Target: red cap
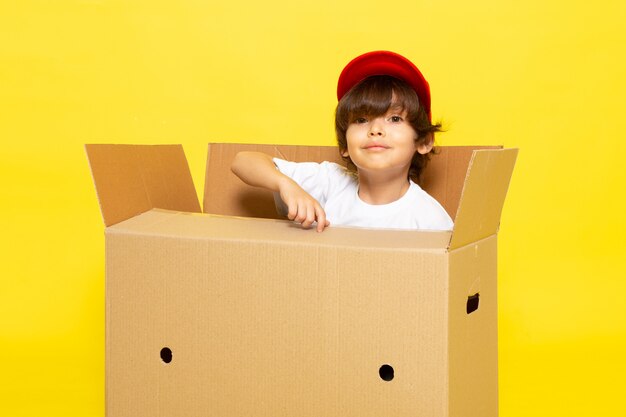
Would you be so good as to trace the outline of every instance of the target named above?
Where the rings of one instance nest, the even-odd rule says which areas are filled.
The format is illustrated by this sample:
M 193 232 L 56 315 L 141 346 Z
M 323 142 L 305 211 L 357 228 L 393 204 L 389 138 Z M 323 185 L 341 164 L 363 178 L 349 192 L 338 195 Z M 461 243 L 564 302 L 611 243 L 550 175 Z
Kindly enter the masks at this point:
M 430 120 L 431 119 L 430 98 L 430 93 L 429 84 L 416 66 L 410 61 L 404 57 L 396 53 L 388 51 L 374 51 L 366 53 L 355 58 L 346 65 L 339 77 L 337 88 L 337 96 L 339 100 L 353 87 L 361 81 L 368 77 L 376 75 L 388 75 L 402 80 L 411 86 L 417 94 L 420 103 L 424 108 Z

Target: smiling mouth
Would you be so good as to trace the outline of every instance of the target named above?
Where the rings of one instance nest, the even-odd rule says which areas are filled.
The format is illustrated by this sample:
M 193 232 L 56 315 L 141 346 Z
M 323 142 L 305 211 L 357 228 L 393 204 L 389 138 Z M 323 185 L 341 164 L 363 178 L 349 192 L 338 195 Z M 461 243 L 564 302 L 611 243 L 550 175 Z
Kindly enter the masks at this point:
M 384 150 L 389 149 L 389 147 L 382 144 L 379 144 L 375 143 L 373 144 L 368 145 L 364 148 L 367 150 L 374 151 L 380 151 Z

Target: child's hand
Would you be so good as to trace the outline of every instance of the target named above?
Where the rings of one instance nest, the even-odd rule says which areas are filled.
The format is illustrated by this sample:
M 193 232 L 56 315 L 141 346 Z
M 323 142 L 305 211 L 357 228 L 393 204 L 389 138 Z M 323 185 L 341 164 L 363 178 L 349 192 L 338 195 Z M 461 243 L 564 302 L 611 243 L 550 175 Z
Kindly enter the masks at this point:
M 231 165 L 232 171 L 247 184 L 262 187 L 279 193 L 282 200 L 288 207 L 288 218 L 301 224 L 303 228 L 308 228 L 317 220 L 317 231 L 322 232 L 330 223 L 326 219 L 326 214 L 318 201 L 305 191 L 293 180 L 276 169 L 273 160 L 269 155 L 258 152 L 241 152 L 236 155 Z
M 326 219 L 326 215 L 324 210 L 318 201 L 300 187 L 296 182 L 286 176 L 280 183 L 279 188 L 280 197 L 287 206 L 289 219 L 301 224 L 303 228 L 310 228 L 314 221 L 317 221 L 317 231 L 322 232 L 324 228 L 329 226 L 330 222 Z

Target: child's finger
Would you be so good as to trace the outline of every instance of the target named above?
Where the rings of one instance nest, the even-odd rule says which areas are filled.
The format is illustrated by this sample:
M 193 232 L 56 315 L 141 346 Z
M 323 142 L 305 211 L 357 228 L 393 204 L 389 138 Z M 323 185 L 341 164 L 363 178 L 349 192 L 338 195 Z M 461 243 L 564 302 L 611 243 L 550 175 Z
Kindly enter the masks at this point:
M 301 223 L 303 228 L 307 228 L 311 227 L 311 226 L 315 220 L 316 216 L 316 212 L 314 207 L 312 207 L 309 205 L 307 205 L 307 212 L 305 220 Z
M 295 214 L 293 220 L 298 223 L 302 223 L 306 217 L 306 207 L 301 203 L 303 202 L 297 202 L 296 207 Z
M 311 217 L 309 213 L 310 213 L 311 209 L 307 203 L 305 202 L 301 202 L 298 207 L 298 211 L 297 215 L 295 219 L 296 222 L 301 224 L 303 228 L 307 228 L 311 224 L 307 221 Z
M 294 202 L 293 214 L 290 220 L 300 224 L 306 219 L 306 206 L 300 202 Z
M 295 220 L 297 213 L 298 209 L 298 205 L 293 201 L 289 201 L 287 205 L 288 205 L 288 211 L 287 218 L 290 220 Z
M 321 232 L 323 231 L 325 227 L 327 227 L 329 223 L 326 219 L 325 212 L 321 206 L 317 205 L 315 208 L 315 212 L 317 220 L 317 232 Z

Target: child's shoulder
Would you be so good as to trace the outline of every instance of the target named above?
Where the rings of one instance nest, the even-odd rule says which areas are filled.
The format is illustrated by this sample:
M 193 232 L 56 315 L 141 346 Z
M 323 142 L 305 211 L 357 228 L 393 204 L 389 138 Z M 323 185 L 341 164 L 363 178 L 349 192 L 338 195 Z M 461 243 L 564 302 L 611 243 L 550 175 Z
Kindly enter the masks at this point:
M 443 208 L 438 201 L 416 183 L 411 180 L 410 185 L 409 191 L 413 194 L 413 198 L 418 201 L 419 204 L 423 207 L 425 206 L 429 208 L 436 209 L 443 209 Z
M 448 230 L 452 228 L 453 222 L 449 215 L 440 203 L 417 184 L 412 181 L 410 189 L 415 199 L 416 207 L 420 208 L 416 211 L 419 215 L 421 228 L 427 229 Z
M 328 161 L 324 161 L 320 163 L 320 166 L 322 166 L 326 169 L 333 172 L 341 175 L 345 175 L 350 174 L 346 167 L 337 163 Z
M 284 174 L 299 182 L 309 181 L 308 180 L 327 183 L 331 186 L 342 186 L 348 183 L 356 181 L 356 177 L 345 167 L 337 163 L 328 161 L 316 162 L 297 162 L 289 161 L 277 158 L 273 158 L 276 167 Z
M 275 157 L 273 160 L 275 164 L 279 169 L 284 167 L 285 168 L 289 167 L 293 170 L 320 171 L 326 172 L 337 175 L 349 175 L 350 173 L 346 167 L 334 162 L 327 161 L 317 162 L 306 161 L 304 162 L 299 162 L 291 161 Z
M 324 166 L 324 168 L 327 172 L 330 179 L 335 182 L 338 187 L 343 188 L 346 186 L 356 186 L 358 183 L 358 178 L 356 173 L 349 170 L 344 166 L 340 164 L 333 162 L 325 161 L 319 164 Z

